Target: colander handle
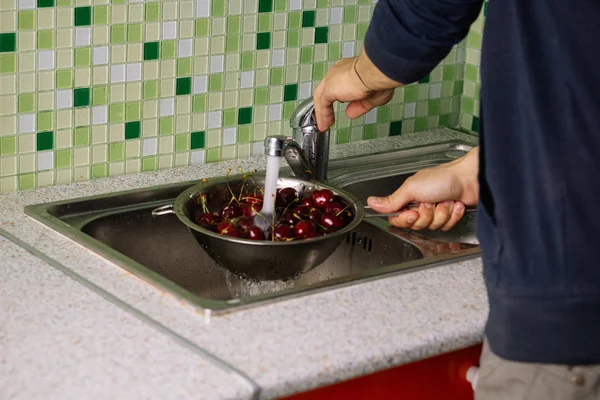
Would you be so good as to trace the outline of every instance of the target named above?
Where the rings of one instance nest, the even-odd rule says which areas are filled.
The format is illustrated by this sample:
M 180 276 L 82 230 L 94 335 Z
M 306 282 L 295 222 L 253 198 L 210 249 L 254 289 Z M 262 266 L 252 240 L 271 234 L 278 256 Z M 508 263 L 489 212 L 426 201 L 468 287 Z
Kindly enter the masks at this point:
M 162 206 L 155 209 L 151 212 L 152 216 L 155 217 L 164 215 L 173 214 L 175 213 L 173 209 L 173 204 L 168 204 L 163 206 Z

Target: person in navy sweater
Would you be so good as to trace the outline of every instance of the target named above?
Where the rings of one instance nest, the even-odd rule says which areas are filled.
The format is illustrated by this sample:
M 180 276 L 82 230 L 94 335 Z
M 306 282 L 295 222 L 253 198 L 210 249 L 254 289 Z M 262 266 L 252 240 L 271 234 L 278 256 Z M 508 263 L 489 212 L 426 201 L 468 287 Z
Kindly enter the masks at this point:
M 600 259 L 597 247 L 600 243 L 600 20 L 600 0 L 490 0 L 483 39 L 481 67 L 481 121 L 479 146 L 457 161 L 418 172 L 389 197 L 368 199 L 371 207 L 380 212 L 406 211 L 390 221 L 396 226 L 415 229 L 451 229 L 464 214 L 465 205 L 477 205 L 477 233 L 482 248 L 483 272 L 490 305 L 476 393 L 477 400 L 492 399 L 600 399 Z M 468 32 L 470 26 L 480 13 L 483 0 L 378 0 L 360 56 L 341 60 L 329 70 L 314 93 L 317 122 L 322 132 L 334 124 L 333 102 L 347 102 L 346 113 L 351 118 L 359 117 L 375 107 L 389 102 L 396 88 L 417 81 L 430 72 Z M 419 210 L 406 210 L 403 206 L 412 201 L 422 202 Z

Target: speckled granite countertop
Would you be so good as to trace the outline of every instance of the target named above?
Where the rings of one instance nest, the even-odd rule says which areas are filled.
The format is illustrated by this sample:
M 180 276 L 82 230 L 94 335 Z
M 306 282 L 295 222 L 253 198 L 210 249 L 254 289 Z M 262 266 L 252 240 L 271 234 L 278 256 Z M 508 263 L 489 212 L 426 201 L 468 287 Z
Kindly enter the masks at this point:
M 481 340 L 487 311 L 487 300 L 478 259 L 367 282 L 209 318 L 24 215 L 25 205 L 80 197 L 221 175 L 228 167 L 241 165 L 245 170 L 264 167 L 264 157 L 188 167 L 45 188 L 0 196 L 0 233 L 24 248 L 0 237 L 0 392 L 11 398 L 213 398 L 272 398 L 310 389 L 471 345 Z M 335 146 L 331 158 L 346 157 L 456 139 L 475 143 L 473 137 L 446 129 Z

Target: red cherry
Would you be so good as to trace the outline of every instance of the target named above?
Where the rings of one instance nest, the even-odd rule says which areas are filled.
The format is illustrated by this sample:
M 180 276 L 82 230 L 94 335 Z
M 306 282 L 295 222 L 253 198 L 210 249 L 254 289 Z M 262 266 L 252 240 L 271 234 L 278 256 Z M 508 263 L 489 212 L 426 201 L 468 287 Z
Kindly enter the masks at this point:
M 321 211 L 316 208 L 312 208 L 309 213 L 309 219 L 315 223 L 320 223 L 322 214 Z
M 218 222 L 216 217 L 212 214 L 208 213 L 203 213 L 197 217 L 195 221 L 197 225 L 203 226 L 214 225 Z
M 306 217 L 308 216 L 310 212 L 310 208 L 308 206 L 304 205 L 298 205 L 294 210 L 294 214 L 295 214 L 302 217 Z
M 306 197 L 303 197 L 300 201 L 300 205 L 306 206 L 309 208 L 315 207 L 311 197 L 309 196 Z
M 312 196 L 312 200 L 315 206 L 319 208 L 323 208 L 329 203 L 333 201 L 334 195 L 330 190 L 326 189 L 318 189 L 313 192 Z
M 328 203 L 325 207 L 325 212 L 329 212 L 335 214 L 337 214 L 341 212 L 344 208 L 340 203 L 336 202 L 330 202 L 332 203 Z
M 255 226 L 254 221 L 255 220 L 251 217 L 246 216 L 241 218 L 240 218 L 237 223 L 237 227 L 242 231 L 247 231 L 251 228 Z
M 333 232 L 342 228 L 343 224 L 342 219 L 338 216 L 334 214 L 330 213 L 323 213 L 321 217 L 321 224 L 327 232 Z
M 244 236 L 241 231 L 234 229 L 230 229 L 232 230 L 228 230 L 224 235 L 230 237 L 242 238 Z
M 245 197 L 241 199 L 248 204 L 261 204 L 262 207 L 263 200 L 263 196 L 259 194 L 253 195 L 255 194 L 250 194 L 252 195 L 248 195 Z
M 287 204 L 285 200 L 281 195 L 279 191 L 277 191 L 275 198 L 275 204 L 276 208 L 284 208 L 288 205 Z
M 253 226 L 248 229 L 247 234 L 249 239 L 254 240 L 265 240 L 265 236 L 263 232 L 259 227 Z
M 234 204 L 229 204 L 231 205 L 226 205 L 222 207 L 220 214 L 223 219 L 232 219 L 237 217 L 241 215 L 241 212 L 240 207 Z
M 284 224 L 279 224 L 277 225 L 276 225 L 273 231 L 273 235 L 277 241 L 286 241 L 293 238 L 293 233 L 291 229 L 288 225 Z
M 309 234 L 314 233 L 316 233 L 316 227 L 313 222 L 305 220 L 304 220 L 297 223 L 294 230 L 295 234 L 296 237 L 303 238 L 307 238 Z
M 226 235 L 228 231 L 235 230 L 235 227 L 228 221 L 223 221 L 219 223 L 218 223 L 216 228 L 218 233 L 224 235 Z
M 248 204 L 243 204 L 241 207 L 241 213 L 243 216 L 252 217 L 256 215 L 262 208 L 262 203 L 251 204 L 247 203 Z
M 284 188 L 282 188 L 279 192 L 279 194 L 284 201 L 286 205 L 288 205 L 293 201 L 297 199 L 298 195 L 297 191 L 294 188 L 288 187 Z
M 280 223 L 283 223 L 291 226 L 292 228 L 299 220 L 294 214 L 294 212 L 290 211 L 286 211 L 281 217 L 279 220 Z
M 308 232 L 304 237 L 304 239 L 308 239 L 316 237 L 319 237 L 319 233 L 318 235 L 317 231 L 310 231 L 312 232 Z

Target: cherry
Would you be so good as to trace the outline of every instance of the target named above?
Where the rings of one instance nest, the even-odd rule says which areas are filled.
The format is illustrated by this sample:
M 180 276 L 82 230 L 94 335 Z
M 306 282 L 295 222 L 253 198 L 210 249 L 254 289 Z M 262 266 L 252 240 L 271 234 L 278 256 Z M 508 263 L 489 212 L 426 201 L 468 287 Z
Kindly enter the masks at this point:
M 197 225 L 203 226 L 214 225 L 218 222 L 217 217 L 212 214 L 208 213 L 203 213 L 197 217 L 195 221 Z
M 228 230 L 224 235 L 230 237 L 243 238 L 244 235 L 240 231 L 235 229 L 230 229 L 232 230 Z
M 288 205 L 298 197 L 298 193 L 297 192 L 294 188 L 290 187 L 286 187 L 279 190 L 279 194 L 285 203 L 287 205 Z
M 277 191 L 275 198 L 275 204 L 276 208 L 284 208 L 288 205 L 287 204 L 285 200 L 281 195 L 279 191 Z
M 260 204 L 262 207 L 263 200 L 263 196 L 259 194 L 253 195 L 255 194 L 251 194 L 244 197 L 242 199 L 245 203 L 254 205 L 255 204 Z
M 308 239 L 316 237 L 319 237 L 319 235 L 316 230 L 314 231 L 308 232 L 304 237 L 304 239 Z
M 240 207 L 234 204 L 229 204 L 231 205 L 226 205 L 222 207 L 220 214 L 223 219 L 232 219 L 237 217 L 241 215 L 241 212 Z
M 326 189 L 318 189 L 313 192 L 312 196 L 312 200 L 315 206 L 319 208 L 323 208 L 329 203 L 333 201 L 334 195 L 330 190 Z
M 223 221 L 219 223 L 218 223 L 216 228 L 218 233 L 222 235 L 226 235 L 229 231 L 235 230 L 235 227 L 228 221 Z
M 254 221 L 252 217 L 246 216 L 241 218 L 240 218 L 237 223 L 237 227 L 241 230 L 245 232 L 250 230 L 250 228 L 255 227 Z
M 243 216 L 252 217 L 256 215 L 262 208 L 262 203 L 257 203 L 253 204 L 247 203 L 248 204 L 243 204 L 241 207 L 241 213 Z
M 303 197 L 300 201 L 300 205 L 302 206 L 306 206 L 309 208 L 315 207 L 311 197 L 309 196 L 306 197 Z
M 254 240 L 265 240 L 265 236 L 262 230 L 255 226 L 253 226 L 248 229 L 247 234 L 249 239 Z
M 299 220 L 294 214 L 294 212 L 290 211 L 286 211 L 281 217 L 279 220 L 280 223 L 283 223 L 291 226 L 292 228 Z
M 298 205 L 294 210 L 294 214 L 305 217 L 309 215 L 310 211 L 310 207 L 309 207 L 305 205 Z
M 322 214 L 321 211 L 316 208 L 312 208 L 309 212 L 309 219 L 315 223 L 320 223 Z
M 297 223 L 294 230 L 296 238 L 297 237 L 302 238 L 306 238 L 309 234 L 314 233 L 316 233 L 316 227 L 313 222 L 312 222 L 308 220 L 302 220 Z
M 340 229 L 344 226 L 342 219 L 338 216 L 332 213 L 327 213 L 327 212 L 322 214 L 321 219 L 321 224 L 327 232 L 333 232 Z
M 341 212 L 344 208 L 340 203 L 336 202 L 330 202 L 332 203 L 328 203 L 325 207 L 325 212 L 329 212 L 335 214 L 337 214 Z
M 284 224 L 277 224 L 273 230 L 273 235 L 276 241 L 285 241 L 289 240 L 293 238 L 293 234 L 292 230 L 288 225 Z

